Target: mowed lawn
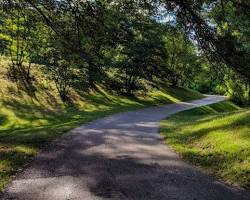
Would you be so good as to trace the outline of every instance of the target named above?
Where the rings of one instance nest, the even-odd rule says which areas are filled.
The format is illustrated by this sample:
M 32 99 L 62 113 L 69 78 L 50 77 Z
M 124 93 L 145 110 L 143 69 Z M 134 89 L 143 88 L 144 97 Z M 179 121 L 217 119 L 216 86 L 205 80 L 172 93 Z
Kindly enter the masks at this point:
M 161 134 L 163 134 L 167 143 L 186 160 L 190 161 L 193 164 L 203 167 L 208 173 L 216 175 L 219 178 L 231 184 L 245 188 L 250 191 L 250 109 L 242 109 L 228 101 L 223 102 L 186 111 L 177 114 L 161 122 Z

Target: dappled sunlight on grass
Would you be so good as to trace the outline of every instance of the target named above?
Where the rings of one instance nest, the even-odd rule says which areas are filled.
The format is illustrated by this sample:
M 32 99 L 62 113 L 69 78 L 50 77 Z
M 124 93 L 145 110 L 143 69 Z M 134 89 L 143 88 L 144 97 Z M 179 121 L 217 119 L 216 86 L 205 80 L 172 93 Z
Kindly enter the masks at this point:
M 195 164 L 203 166 L 210 172 L 216 175 L 226 181 L 250 189 L 250 175 L 249 177 L 250 169 L 250 109 L 242 109 L 228 101 L 226 102 L 219 103 L 194 109 L 177 114 L 162 122 L 161 125 L 161 133 L 163 133 L 166 138 L 167 143 L 169 144 L 186 159 Z
M 98 85 L 96 89 L 87 92 L 77 91 L 72 89 L 70 93 L 72 101 L 70 105 L 63 103 L 60 99 L 53 82 L 46 79 L 45 75 L 39 70 L 39 66 L 32 68 L 32 73 L 36 79 L 34 82 L 35 93 L 30 95 L 16 86 L 16 84 L 10 81 L 5 76 L 7 63 L 2 66 L 0 61 L 0 82 L 1 86 L 0 91 L 0 179 L 0 192 L 12 175 L 20 168 L 29 162 L 31 158 L 48 145 L 51 141 L 72 129 L 82 124 L 93 120 L 102 117 L 115 113 L 127 111 L 144 107 L 201 98 L 203 97 L 201 94 L 181 88 L 167 88 L 155 89 L 149 93 L 142 95 L 137 95 L 133 97 L 127 97 L 119 95 L 111 91 L 107 91 Z
M 166 87 L 162 87 L 158 90 L 155 90 L 149 93 L 149 98 L 151 98 L 151 100 L 161 102 L 165 102 L 166 100 L 170 103 L 175 103 L 183 101 L 185 101 L 193 99 L 198 99 L 203 97 L 202 95 L 198 93 L 191 90 L 186 89 L 182 88 L 174 87 L 176 88 Z M 169 92 L 164 92 L 167 91 Z M 190 95 L 191 94 L 193 95 Z

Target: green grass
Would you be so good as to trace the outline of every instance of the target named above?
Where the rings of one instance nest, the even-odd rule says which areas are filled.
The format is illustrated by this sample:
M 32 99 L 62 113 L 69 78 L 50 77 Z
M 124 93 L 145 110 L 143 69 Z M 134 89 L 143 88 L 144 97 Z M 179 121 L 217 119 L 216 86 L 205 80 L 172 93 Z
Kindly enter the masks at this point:
M 242 109 L 228 101 L 223 102 L 186 111 L 177 114 L 161 122 L 161 132 L 166 139 L 166 142 L 185 159 L 196 165 L 203 167 L 207 172 L 215 175 L 219 178 L 231 184 L 245 188 L 250 191 L 250 109 Z
M 68 106 L 62 103 L 56 91 L 53 82 L 47 80 L 44 74 L 35 68 L 36 70 L 32 71 L 36 78 L 34 85 L 36 89 L 36 95 L 32 97 L 28 95 L 23 91 L 17 88 L 15 84 L 10 81 L 5 77 L 6 72 L 7 60 L 0 60 L 0 150 L 0 191 L 2 191 L 7 183 L 16 172 L 25 165 L 39 152 L 44 148 L 53 140 L 68 131 L 82 124 L 114 113 L 121 112 L 164 103 L 172 103 L 180 101 L 201 98 L 202 95 L 193 91 L 189 91 L 181 88 L 168 88 L 153 90 L 145 95 L 140 95 L 134 98 L 129 98 L 106 91 L 100 87 L 95 91 L 91 91 L 87 93 L 81 92 L 71 91 L 72 105 Z

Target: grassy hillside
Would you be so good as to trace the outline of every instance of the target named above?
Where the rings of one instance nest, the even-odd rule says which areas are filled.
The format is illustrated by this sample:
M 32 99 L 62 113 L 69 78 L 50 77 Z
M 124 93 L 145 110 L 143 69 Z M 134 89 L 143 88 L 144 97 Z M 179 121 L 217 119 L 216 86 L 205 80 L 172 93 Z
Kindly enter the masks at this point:
M 32 72 L 35 78 L 34 85 L 36 91 L 35 96 L 31 97 L 25 92 L 17 88 L 16 84 L 10 81 L 6 77 L 7 60 L 0 59 L 0 152 L 0 192 L 13 174 L 24 165 L 52 140 L 73 128 L 89 121 L 114 113 L 141 108 L 147 106 L 193 99 L 203 97 L 198 93 L 180 88 L 167 88 L 160 90 L 153 90 L 146 94 L 133 98 L 129 98 L 106 91 L 100 87 L 95 91 L 81 92 L 71 91 L 72 105 L 70 106 L 63 104 L 58 95 L 53 82 L 48 80 L 44 74 L 37 67 Z
M 250 190 L 250 109 L 242 109 L 228 101 L 224 102 L 215 104 L 209 106 L 205 106 L 182 112 L 171 117 L 161 122 L 161 133 L 165 135 L 166 141 L 170 145 L 187 160 L 194 164 L 204 167 L 208 172 L 216 175 L 229 183 L 244 187 Z

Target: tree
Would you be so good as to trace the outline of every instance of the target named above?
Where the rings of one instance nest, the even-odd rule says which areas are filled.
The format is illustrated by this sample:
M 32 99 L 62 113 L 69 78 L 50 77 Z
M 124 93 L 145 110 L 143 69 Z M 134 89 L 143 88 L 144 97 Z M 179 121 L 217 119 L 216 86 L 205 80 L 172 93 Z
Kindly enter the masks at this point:
M 31 58 L 34 51 L 33 46 L 36 39 L 37 32 L 34 17 L 29 10 L 24 9 L 18 4 L 17 4 L 11 8 L 7 10 L 3 16 L 2 21 L 0 25 L 0 37 L 1 43 L 4 49 L 4 53 L 10 56 L 11 60 L 9 71 L 9 77 L 20 83 L 22 87 L 23 85 L 29 92 L 32 84 L 32 79 L 30 71 L 32 61 Z M 30 19 L 33 18 L 33 20 Z
M 197 49 L 196 49 L 194 45 L 185 35 L 182 31 L 178 30 L 175 28 L 171 28 L 166 34 L 164 38 L 166 44 L 165 44 L 168 51 L 168 56 L 169 54 L 167 61 L 168 68 L 166 69 L 167 71 L 167 75 L 166 73 L 167 78 L 173 86 L 188 86 L 191 81 L 192 83 L 195 72 L 199 70 L 201 64 L 200 64 L 199 60 L 200 60 Z
M 0 45 L 4 49 L 0 52 L 12 56 L 12 75 L 19 78 L 25 85 L 29 85 L 32 79 L 30 73 L 31 63 L 38 63 L 46 66 L 46 72 L 51 74 L 56 83 L 61 98 L 65 100 L 70 87 L 85 88 L 95 88 L 96 84 L 107 84 L 107 69 L 116 75 L 115 82 L 119 84 L 120 90 L 128 95 L 132 95 L 137 90 L 144 87 L 146 81 L 156 82 L 160 80 L 169 82 L 176 86 L 190 86 L 193 78 L 198 75 L 200 69 L 201 57 L 206 57 L 211 66 L 215 66 L 219 70 L 221 65 L 229 67 L 247 84 L 249 84 L 249 52 L 249 3 L 245 1 L 232 0 L 228 1 L 220 0 L 180 0 L 114 0 L 76 1 L 66 0 L 62 1 L 52 0 L 45 1 L 25 0 L 2 0 L 0 4 L 3 10 L 0 14 L 1 18 L 0 25 Z M 164 24 L 157 21 L 156 16 L 164 13 L 164 9 L 174 17 L 173 22 Z
M 127 34 L 126 41 L 122 45 L 118 46 L 114 62 L 114 66 L 118 71 L 117 78 L 119 79 L 119 83 L 115 83 L 120 85 L 120 90 L 127 95 L 131 96 L 135 91 L 143 88 L 143 80 L 148 80 L 152 81 L 154 77 L 159 76 L 162 71 L 163 73 L 166 67 L 167 53 L 166 49 L 164 45 L 163 36 L 163 27 L 157 24 L 153 21 L 149 19 L 142 17 L 140 23 L 131 20 L 130 26 L 127 27 Z

